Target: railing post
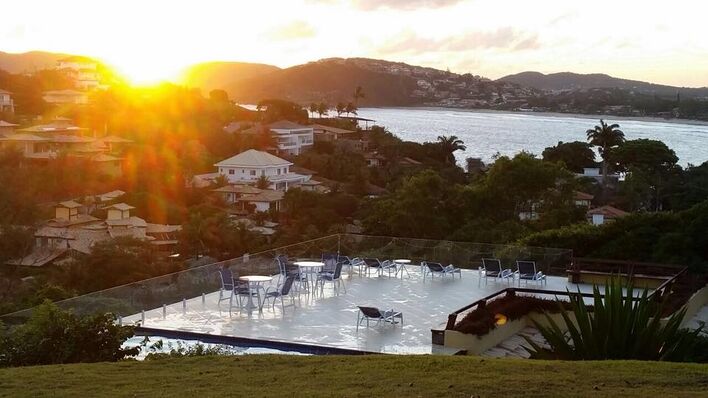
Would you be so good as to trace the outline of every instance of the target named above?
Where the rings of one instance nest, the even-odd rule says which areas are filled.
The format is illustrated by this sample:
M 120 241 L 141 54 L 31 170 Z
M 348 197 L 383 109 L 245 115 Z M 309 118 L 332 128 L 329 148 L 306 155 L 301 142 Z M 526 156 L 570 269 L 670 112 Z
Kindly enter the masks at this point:
M 145 326 L 145 311 L 143 310 L 141 310 L 141 326 Z
M 205 305 L 205 293 L 202 293 L 201 298 L 202 296 L 202 304 Z
M 183 313 L 186 313 L 186 298 L 183 298 L 182 305 L 183 309 Z
M 166 304 L 163 304 L 162 309 L 163 315 L 163 319 L 167 318 L 166 317 Z

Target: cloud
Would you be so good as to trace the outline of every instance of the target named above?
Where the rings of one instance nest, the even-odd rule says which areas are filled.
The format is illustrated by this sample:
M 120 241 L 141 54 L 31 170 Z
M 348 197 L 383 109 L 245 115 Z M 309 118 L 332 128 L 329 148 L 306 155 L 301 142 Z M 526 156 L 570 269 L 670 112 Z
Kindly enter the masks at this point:
M 308 0 L 312 3 L 335 4 L 339 4 L 343 3 L 348 4 L 355 8 L 362 10 L 369 11 L 380 9 L 407 10 L 412 10 L 424 8 L 427 9 L 442 8 L 454 5 L 463 1 L 464 0 L 350 0 L 346 1 L 328 0 Z
M 313 37 L 316 35 L 316 31 L 313 26 L 306 22 L 301 20 L 297 21 L 294 21 L 286 25 L 280 26 L 270 30 L 266 34 L 267 37 L 272 40 L 295 40 Z
M 490 49 L 499 49 L 511 51 L 518 51 L 539 48 L 538 34 L 525 32 L 509 27 L 504 27 L 493 31 L 469 31 L 460 35 L 450 36 L 439 39 L 434 39 L 421 37 L 411 31 L 407 31 L 392 39 L 377 48 L 376 51 L 381 54 L 399 54 L 403 53 L 412 55 L 433 52 L 462 52 L 471 50 Z

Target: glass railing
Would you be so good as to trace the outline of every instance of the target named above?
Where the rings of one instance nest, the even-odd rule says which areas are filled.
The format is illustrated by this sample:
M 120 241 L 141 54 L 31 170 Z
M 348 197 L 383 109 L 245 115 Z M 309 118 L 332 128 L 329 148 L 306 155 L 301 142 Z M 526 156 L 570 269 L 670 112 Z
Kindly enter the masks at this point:
M 534 260 L 539 270 L 551 275 L 563 273 L 572 263 L 572 251 L 564 249 L 541 248 L 488 244 L 346 234 L 338 234 L 299 243 L 185 270 L 108 289 L 87 294 L 58 302 L 59 307 L 81 314 L 105 313 L 110 312 L 123 317 L 200 297 L 218 291 L 221 287 L 219 268 L 229 267 L 235 275 L 275 275 L 280 272 L 274 258 L 279 255 L 287 255 L 290 261 L 305 259 L 321 259 L 323 253 L 336 253 L 350 257 L 374 257 L 380 260 L 406 258 L 416 265 L 424 260 L 452 264 L 460 268 L 477 269 L 483 257 L 499 258 L 506 267 L 513 268 L 516 260 Z M 0 320 L 7 324 L 21 322 L 30 316 L 32 309 L 17 312 L 0 316 Z

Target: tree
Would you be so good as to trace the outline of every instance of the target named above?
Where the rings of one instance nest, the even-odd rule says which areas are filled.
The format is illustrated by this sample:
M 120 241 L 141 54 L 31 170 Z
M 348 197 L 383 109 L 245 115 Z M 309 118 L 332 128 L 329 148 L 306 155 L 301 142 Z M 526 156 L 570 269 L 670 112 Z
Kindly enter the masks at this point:
M 357 108 L 353 103 L 349 102 L 350 103 L 347 103 L 345 107 L 345 111 L 347 115 L 352 114 L 356 115 L 357 113 Z
M 329 105 L 323 102 L 321 102 L 317 105 L 317 109 L 316 111 L 319 115 L 320 118 L 324 117 L 322 116 L 328 113 L 329 109 Z
M 455 164 L 456 160 L 455 159 L 454 152 L 458 151 L 462 151 L 466 150 L 466 145 L 465 147 L 464 142 L 454 135 L 448 137 L 443 135 L 437 137 L 438 142 L 437 143 L 444 158 L 446 163 L 451 164 Z
M 270 185 L 270 182 L 267 176 L 263 175 L 262 175 L 257 179 L 256 183 L 256 187 L 260 189 L 268 189 Z
M 346 106 L 344 103 L 340 102 L 336 105 L 335 109 L 337 113 L 338 116 L 342 116 L 340 115 L 345 112 L 346 108 Z
M 662 209 L 665 197 L 664 188 L 673 180 L 678 179 L 681 169 L 677 166 L 678 158 L 673 150 L 660 141 L 645 139 L 625 141 L 621 146 L 611 150 L 609 157 L 619 170 L 628 173 L 623 186 L 640 197 L 637 204 L 641 207 L 657 211 Z M 640 192 L 644 192 L 643 196 Z
M 258 102 L 257 107 L 258 112 L 264 110 L 263 119 L 264 122 L 269 123 L 284 119 L 300 123 L 308 123 L 308 111 L 304 109 L 299 105 L 289 101 L 277 99 L 268 99 Z
M 603 190 L 606 188 L 607 183 L 608 163 L 608 159 L 611 149 L 620 145 L 625 141 L 624 134 L 619 128 L 619 124 L 613 124 L 609 125 L 601 119 L 600 124 L 586 131 L 587 138 L 590 144 L 597 147 L 602 160 Z
M 353 94 L 353 103 L 355 107 L 358 107 L 358 100 L 361 99 L 365 98 L 365 95 L 361 86 L 357 86 Z
M 565 143 L 560 140 L 557 145 L 545 148 L 542 154 L 543 160 L 549 162 L 562 162 L 568 170 L 578 173 L 582 173 L 584 168 L 595 166 L 595 154 L 589 143 L 577 141 Z
M 311 117 L 314 117 L 314 114 L 318 112 L 318 104 L 313 102 L 309 106 L 309 111 L 311 115 Z

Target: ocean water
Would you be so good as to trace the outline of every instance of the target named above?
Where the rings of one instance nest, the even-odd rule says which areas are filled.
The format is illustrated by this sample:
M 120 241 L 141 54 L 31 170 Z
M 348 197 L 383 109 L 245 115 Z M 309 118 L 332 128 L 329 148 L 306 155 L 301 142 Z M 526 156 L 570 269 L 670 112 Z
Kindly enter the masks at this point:
M 466 157 L 480 157 L 487 163 L 495 154 L 512 155 L 524 150 L 540 156 L 544 148 L 555 145 L 560 141 L 586 141 L 586 131 L 599 123 L 599 116 L 461 110 L 437 108 L 363 108 L 358 111 L 358 116 L 375 120 L 375 124 L 384 126 L 390 131 L 405 140 L 417 142 L 435 141 L 439 135 L 455 135 L 466 143 L 466 151 L 456 153 L 457 160 L 461 165 Z M 708 160 L 708 123 L 675 120 L 627 118 L 603 116 L 606 122 L 619 124 L 627 139 L 648 138 L 662 141 L 675 151 L 681 165 L 693 164 L 698 165 Z

